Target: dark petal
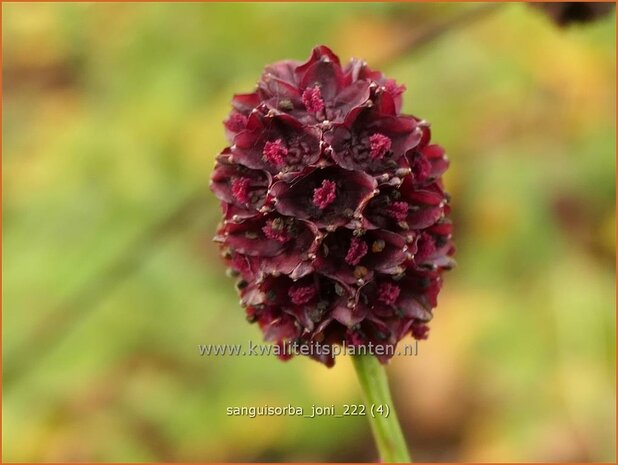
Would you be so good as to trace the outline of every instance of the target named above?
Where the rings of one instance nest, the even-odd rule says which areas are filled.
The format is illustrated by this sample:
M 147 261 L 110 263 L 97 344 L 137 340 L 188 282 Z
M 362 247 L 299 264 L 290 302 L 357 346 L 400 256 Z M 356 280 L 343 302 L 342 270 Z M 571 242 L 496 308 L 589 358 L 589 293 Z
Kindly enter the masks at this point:
M 434 179 L 440 177 L 447 169 L 449 165 L 449 161 L 445 154 L 445 150 L 441 146 L 433 144 L 435 145 L 428 145 L 421 150 L 421 154 L 428 160 L 431 166 L 429 177 Z
M 237 223 L 249 218 L 253 218 L 258 216 L 262 214 L 259 210 L 249 209 L 237 206 L 233 204 L 222 202 L 221 205 L 223 214 L 223 218 L 226 222 L 230 222 Z
M 232 105 L 235 110 L 242 114 L 246 116 L 255 108 L 261 103 L 261 100 L 257 93 L 253 92 L 254 93 L 240 94 L 235 94 L 232 100 Z
M 300 335 L 299 330 L 295 324 L 294 318 L 288 315 L 283 314 L 281 317 L 266 324 L 260 324 L 261 327 L 264 334 L 264 340 L 268 342 L 278 342 L 291 341 L 295 339 Z
M 401 188 L 402 194 L 402 198 L 404 198 L 410 203 L 414 205 L 416 204 L 423 205 L 432 205 L 438 202 L 438 197 L 445 203 L 447 198 L 440 184 L 436 182 L 426 185 L 419 189 L 413 187 L 413 182 L 411 176 L 405 180 Z
M 342 308 L 346 308 L 347 303 L 350 302 L 350 307 L 354 307 L 354 303 L 352 290 L 344 284 L 324 277 L 324 276 L 313 274 L 298 281 L 293 284 L 290 292 L 306 287 L 317 289 L 316 296 L 303 305 L 292 305 L 289 313 L 296 315 L 303 326 L 316 334 L 323 331 L 338 314 L 339 316 Z
M 453 269 L 456 265 L 455 260 L 451 256 L 454 252 L 454 247 L 449 247 L 439 251 L 434 256 L 430 258 L 430 263 L 433 267 L 438 268 L 442 270 L 449 270 Z
M 332 62 L 320 61 L 309 67 L 302 77 L 300 84 L 301 89 L 313 88 L 317 85 L 320 89 L 323 100 L 330 100 L 334 99 L 343 84 L 343 76 L 340 67 Z
M 354 236 L 352 230 L 343 228 L 327 235 L 324 239 L 314 266 L 323 274 L 343 283 L 350 285 L 357 283 L 361 278 L 365 283 L 373 278 L 373 269 L 365 266 L 371 243 L 360 237 L 360 239 L 365 247 L 364 254 L 361 254 L 359 261 L 350 263 L 348 255 L 350 251 L 353 241 L 360 240 Z
M 300 95 L 289 98 L 283 98 L 275 96 L 270 98 L 264 102 L 268 107 L 274 111 L 284 113 L 290 116 L 299 122 L 305 125 L 313 125 L 319 122 L 316 117 L 316 115 L 308 112 L 303 103 Z
M 407 249 L 405 238 L 400 235 L 386 230 L 373 230 L 366 233 L 366 239 L 370 246 L 371 251 L 364 262 L 368 268 L 373 269 L 378 272 L 389 274 L 396 274 L 401 271 L 399 266 L 407 259 L 406 253 Z M 375 253 L 376 248 L 372 245 L 379 242 L 384 244 L 381 251 Z
M 228 118 L 224 121 L 224 125 L 226 138 L 228 142 L 233 143 L 233 140 L 236 135 L 246 129 L 246 127 L 248 120 L 247 116 L 233 109 Z
M 398 112 L 395 102 L 392 95 L 389 93 L 384 91 L 379 93 L 378 97 L 375 102 L 376 110 L 382 115 L 389 115 L 396 116 Z
M 275 175 L 281 171 L 288 172 L 300 171 L 307 166 L 311 166 L 319 160 L 321 151 L 320 144 L 320 133 L 318 129 L 304 127 L 301 122 L 286 114 L 281 114 L 269 117 L 254 113 L 250 116 L 248 124 L 249 129 L 238 134 L 234 140 L 235 144 L 232 148 L 232 156 L 234 161 L 251 168 L 265 170 Z M 266 144 L 279 140 L 285 147 L 287 153 L 283 159 L 283 163 L 280 167 L 265 158 L 264 151 Z
M 435 270 L 421 270 L 410 268 L 406 271 L 406 275 L 400 280 L 402 292 L 401 291 L 400 300 L 407 297 L 414 298 L 428 311 L 437 306 L 437 297 L 441 287 L 441 283 L 440 272 Z
M 425 232 L 418 237 L 417 245 L 418 251 L 413 260 L 417 266 L 446 270 L 451 269 L 455 266 L 455 261 L 450 257 L 454 252 L 453 245 L 449 238 L 444 239 Z
M 339 61 L 339 57 L 333 53 L 331 49 L 323 45 L 314 48 L 309 59 L 304 63 L 296 68 L 295 72 L 299 86 L 303 90 L 317 84 L 322 92 L 322 96 L 326 99 L 331 99 L 339 88 L 343 82 L 343 72 Z M 330 89 L 328 96 L 324 91 Z
M 364 235 L 357 238 L 350 229 L 341 229 L 326 236 L 319 251 L 315 266 L 323 274 L 350 285 L 357 284 L 361 285 L 372 280 L 375 272 L 395 274 L 402 272 L 400 266 L 407 258 L 406 251 L 407 247 L 404 238 L 397 234 L 387 231 L 367 231 Z M 365 248 L 357 261 L 349 262 L 349 256 L 353 241 L 360 241 Z
M 381 277 L 375 276 L 377 278 L 359 288 L 358 292 L 360 304 L 370 307 L 372 315 L 380 319 L 386 318 L 394 315 L 392 306 L 387 304 L 380 299 L 379 290 L 381 283 L 389 281 L 383 281 Z
M 324 45 L 320 45 L 313 48 L 311 57 L 304 63 L 298 67 L 296 71 L 299 72 L 299 68 L 307 67 L 309 65 L 321 59 L 326 59 L 340 65 L 340 60 L 338 56 L 328 47 Z
M 344 302 L 335 308 L 331 314 L 332 318 L 347 327 L 351 327 L 356 325 L 363 321 L 367 316 L 370 310 L 364 305 L 355 305 L 351 307 L 347 306 Z
M 435 144 L 431 144 L 423 147 L 421 151 L 422 154 L 429 159 L 443 158 L 445 156 L 445 152 L 444 148 L 439 145 Z
M 253 170 L 241 165 L 230 163 L 229 158 L 231 152 L 227 148 L 217 159 L 217 163 L 211 177 L 211 182 L 210 187 L 214 194 L 222 201 L 236 207 L 240 216 L 249 216 L 253 215 L 264 205 L 267 189 L 271 182 L 271 178 L 268 173 L 260 170 Z M 245 203 L 238 200 L 232 190 L 233 180 L 242 178 L 249 179 L 249 188 L 248 193 L 249 201 Z
M 296 85 L 296 75 L 295 70 L 301 64 L 297 61 L 293 60 L 283 60 L 272 64 L 265 67 L 264 70 L 263 76 L 261 80 L 263 81 L 265 76 L 270 75 L 284 82 L 294 85 Z
M 377 132 L 385 134 L 393 140 L 393 146 L 391 150 L 395 153 L 403 154 L 417 145 L 420 140 L 421 134 L 420 130 L 418 130 L 416 121 L 410 117 L 400 116 L 398 117 L 385 117 L 377 119 L 371 126 L 371 130 Z
M 383 78 L 383 74 L 381 72 L 375 71 L 368 67 L 366 63 L 362 60 L 356 59 L 352 59 L 346 67 L 344 73 L 349 76 L 351 81 L 365 80 L 366 81 L 379 81 Z
M 427 231 L 436 236 L 450 237 L 453 231 L 453 227 L 452 223 L 448 220 L 444 220 L 444 221 L 437 223 L 430 227 Z
M 307 275 L 315 271 L 316 271 L 313 265 L 313 261 L 303 261 L 293 269 L 289 274 L 290 278 L 294 279 L 298 279 Z
M 423 229 L 433 224 L 442 218 L 443 214 L 443 210 L 440 205 L 434 205 L 432 206 L 420 206 L 412 210 L 409 215 L 407 221 L 408 224 L 411 229 Z
M 361 109 L 356 108 L 349 114 L 345 123 L 333 125 L 332 129 L 324 134 L 324 139 L 332 148 L 331 156 L 338 165 L 346 169 L 366 171 L 372 173 L 381 173 L 395 170 L 399 165 L 398 160 L 409 150 L 415 147 L 420 139 L 421 133 L 417 128 L 417 123 L 413 118 L 405 117 L 379 116 L 376 112 L 369 109 Z M 371 152 L 370 138 L 376 135 L 388 138 L 390 149 L 383 157 L 373 158 Z
M 391 79 L 384 78 L 380 80 L 380 84 L 383 86 L 384 92 L 389 94 L 392 99 L 394 105 L 394 109 L 396 113 L 400 113 L 403 100 L 402 96 L 406 89 L 405 85 L 398 85 L 395 81 Z
M 327 102 L 326 116 L 329 121 L 333 123 L 340 123 L 344 122 L 352 110 L 366 104 L 369 100 L 370 94 L 369 84 L 365 81 L 358 81 L 346 87 L 336 95 L 332 103 Z
M 377 229 L 379 228 L 392 230 L 396 230 L 397 228 L 396 222 L 388 212 L 391 204 L 400 198 L 399 192 L 391 186 L 380 186 L 380 193 L 372 198 L 363 212 L 364 221 L 362 226 L 366 229 Z
M 264 305 L 267 301 L 265 293 L 260 289 L 260 285 L 254 281 L 246 287 L 240 291 L 241 303 L 246 306 L 257 306 Z
M 427 339 L 429 330 L 428 326 L 424 324 L 415 322 L 411 327 L 411 331 L 410 331 L 413 338 L 417 340 L 423 340 Z
M 313 331 L 315 327 L 315 322 L 311 319 L 310 314 L 310 309 L 304 306 L 295 306 L 290 308 L 286 308 L 284 311 L 295 319 L 300 325 L 303 329 L 303 332 L 307 333 Z
M 295 318 L 304 329 L 304 332 L 309 332 L 314 330 L 316 321 L 320 321 L 316 317 L 318 314 L 316 310 L 317 300 L 316 298 L 319 294 L 319 276 L 313 275 L 294 282 L 288 287 L 287 291 L 291 301 L 284 307 L 284 311 Z M 307 298 L 299 302 L 294 302 L 293 294 L 299 290 L 310 291 L 307 295 L 306 293 Z
M 420 203 L 411 208 L 410 213 L 408 216 L 407 222 L 410 229 L 423 229 L 428 227 L 440 220 L 444 214 L 444 210 L 442 207 L 441 200 L 437 194 L 433 193 L 430 195 L 425 192 L 419 192 L 417 197 L 423 196 L 423 203 Z
M 323 349 L 319 352 L 315 351 L 309 356 L 313 359 L 323 364 L 328 368 L 332 368 L 335 363 L 335 358 L 332 354 L 332 349 L 327 352 L 326 349 Z
M 388 331 L 390 334 L 389 340 L 394 346 L 399 341 L 409 334 L 411 328 L 416 320 L 409 318 L 390 318 L 384 321 L 388 327 Z
M 324 46 L 319 46 L 314 49 L 309 60 L 296 68 L 296 73 L 299 84 L 299 88 L 302 90 L 313 87 L 317 85 L 320 89 L 323 100 L 332 100 L 344 85 L 344 78 L 339 59 L 331 50 Z
M 331 157 L 336 164 L 341 167 L 350 170 L 358 170 L 373 173 L 380 173 L 394 169 L 397 165 L 397 159 L 402 155 L 389 155 L 377 160 L 370 157 L 369 135 L 362 135 L 358 136 L 344 126 L 340 125 L 335 127 L 332 131 L 325 135 L 325 139 L 332 147 Z M 363 143 L 361 137 L 365 139 Z
M 404 289 L 396 305 L 401 314 L 407 318 L 414 318 L 423 321 L 430 321 L 432 318 L 431 308 L 427 308 L 420 303 L 417 296 L 410 292 Z
M 333 227 L 342 226 L 348 223 L 353 219 L 355 212 L 358 212 L 371 197 L 376 187 L 376 181 L 370 176 L 361 172 L 352 172 L 333 167 L 322 169 L 317 169 L 290 184 L 283 181 L 276 182 L 271 188 L 270 193 L 276 200 L 276 208 L 281 214 L 302 219 L 311 219 L 320 227 Z M 336 199 L 322 210 L 312 202 L 314 191 L 320 187 L 325 179 L 336 183 Z
M 248 284 L 248 286 L 241 290 L 241 299 L 244 304 L 248 306 L 255 306 L 262 305 L 267 306 L 273 311 L 279 313 L 281 308 L 289 305 L 288 289 L 292 285 L 293 281 L 289 278 L 285 276 L 267 276 L 263 279 L 259 279 Z
M 346 77 L 352 82 L 360 80 L 372 83 L 379 88 L 378 93 L 388 93 L 392 102 L 395 113 L 400 113 L 402 102 L 402 95 L 406 89 L 404 85 L 398 85 L 395 81 L 384 76 L 381 72 L 372 70 L 362 60 L 353 59 L 346 67 L 344 71 Z
M 263 229 L 268 218 L 260 217 L 261 218 L 248 219 L 240 223 L 227 223 L 225 230 L 226 234 L 224 240 L 234 251 L 244 255 L 264 257 L 273 257 L 281 253 L 286 248 L 286 243 L 274 239 L 270 239 L 265 236 Z
M 420 186 L 425 183 L 428 179 L 431 180 L 430 175 L 431 177 L 432 166 L 428 159 L 424 156 L 417 150 L 412 150 L 407 153 L 406 159 L 408 160 L 412 175 L 416 184 Z
M 363 212 L 362 226 L 366 229 L 382 229 L 394 231 L 403 236 L 408 243 L 412 242 L 415 235 L 413 229 L 408 225 L 410 220 L 416 221 L 420 207 L 410 204 L 414 197 L 408 199 L 405 194 L 409 191 L 414 192 L 410 175 L 405 177 L 404 185 L 408 187 L 403 191 L 400 186 L 389 184 L 384 184 L 380 185 L 380 193 L 372 198 Z M 437 215 L 436 220 L 438 220 L 443 211 L 440 210 Z M 405 210 L 406 204 L 408 208 L 407 213 Z
M 387 322 L 376 317 L 375 315 L 369 314 L 365 321 L 363 323 L 361 327 L 367 339 L 375 344 L 387 345 L 391 345 L 397 342 Z
M 316 254 L 322 235 L 313 223 L 299 220 L 295 224 L 295 229 L 291 235 L 291 240 L 285 244 L 284 250 L 279 254 L 273 257 L 264 259 L 261 264 L 261 272 L 271 274 L 277 273 L 288 275 L 291 279 L 295 280 L 307 275 L 314 271 L 312 263 L 312 257 Z
M 254 257 L 246 256 L 231 252 L 230 254 L 230 258 L 226 260 L 228 266 L 239 274 L 241 278 L 248 282 L 251 282 L 257 278 L 259 265 L 258 267 L 259 260 Z
M 410 211 L 407 219 L 407 223 L 410 229 L 424 229 L 434 224 L 444 216 L 445 212 L 444 208 L 446 203 L 445 195 L 441 189 L 435 183 L 422 189 L 415 189 L 411 176 L 407 176 L 401 187 L 402 199 L 409 203 L 410 207 Z
M 417 149 L 420 149 L 424 147 L 429 144 L 431 137 L 431 130 L 428 124 L 416 118 L 417 122 L 418 122 L 418 126 L 421 130 L 421 138 L 417 147 Z
M 310 261 L 304 261 L 301 253 L 295 249 L 286 249 L 284 252 L 276 256 L 269 258 L 264 258 L 260 265 L 261 272 L 269 274 L 279 273 L 290 276 L 293 279 L 297 279 L 307 275 L 314 271 Z
M 315 339 L 316 330 L 311 333 L 304 335 L 301 338 L 300 343 L 301 351 L 303 346 L 310 346 L 309 356 L 313 359 L 325 365 L 330 368 L 335 365 L 335 358 L 332 352 L 332 346 L 337 342 L 331 342 L 328 340 L 333 339 L 333 341 L 340 341 L 341 338 L 332 338 L 322 333 L 317 333 L 321 335 L 320 342 Z
M 343 121 L 339 124 L 346 128 L 351 130 L 355 124 L 362 128 L 363 124 L 362 120 L 366 115 L 371 107 L 372 103 L 369 99 L 368 101 L 358 106 L 352 108 L 348 113 Z
M 334 99 L 334 105 L 339 108 L 351 109 L 367 102 L 370 96 L 370 90 L 369 83 L 362 81 L 358 81 L 344 88 Z
M 339 342 L 337 337 L 332 335 L 337 331 L 332 330 L 339 324 L 329 315 L 322 320 L 316 328 L 314 332 L 314 339 L 320 339 L 321 335 L 325 341 Z
M 300 98 L 300 93 L 296 85 L 278 78 L 273 75 L 266 74 L 258 84 L 258 92 L 263 100 L 274 98 L 277 102 L 277 103 L 283 100 L 288 100 L 290 101 L 294 99 L 299 100 Z M 278 109 L 278 105 L 274 107 Z
M 337 124 L 330 130 L 324 134 L 324 141 L 329 144 L 332 150 L 330 154 L 333 160 L 341 167 L 347 169 L 356 169 L 358 163 L 354 161 L 352 151 L 354 141 L 353 139 L 354 135 L 352 131 L 343 124 Z

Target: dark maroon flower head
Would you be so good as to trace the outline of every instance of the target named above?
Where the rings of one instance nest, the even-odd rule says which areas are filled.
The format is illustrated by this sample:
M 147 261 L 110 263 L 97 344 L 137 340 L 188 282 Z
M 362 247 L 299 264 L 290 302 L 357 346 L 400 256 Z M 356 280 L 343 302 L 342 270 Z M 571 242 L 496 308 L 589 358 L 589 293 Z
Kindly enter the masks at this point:
M 234 95 L 232 112 L 224 124 L 230 145 L 218 155 L 210 186 L 221 202 L 224 217 L 215 238 L 233 275 L 238 277 L 237 287 L 249 321 L 258 323 L 267 341 L 280 345 L 312 346 L 311 356 L 331 367 L 335 358 L 324 349 L 335 344 L 389 346 L 391 350 L 375 352 L 386 363 L 398 342 L 407 335 L 425 340 L 442 282 L 441 273 L 453 266 L 452 230 L 448 197 L 440 179 L 449 164 L 442 147 L 431 143 L 429 124 L 420 118 L 400 113 L 404 88 L 355 58 L 345 67 L 326 46 L 318 46 L 306 63 L 285 60 L 266 67 L 254 93 Z

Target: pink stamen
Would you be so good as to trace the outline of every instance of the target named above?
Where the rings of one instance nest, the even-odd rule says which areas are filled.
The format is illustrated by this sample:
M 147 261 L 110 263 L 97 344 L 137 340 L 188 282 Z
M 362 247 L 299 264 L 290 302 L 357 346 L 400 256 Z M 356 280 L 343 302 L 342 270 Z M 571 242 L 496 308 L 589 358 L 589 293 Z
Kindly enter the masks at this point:
M 378 160 L 383 158 L 388 152 L 391 149 L 392 143 L 391 139 L 384 135 L 379 133 L 376 133 L 369 137 L 370 147 L 370 157 L 374 160 Z
M 361 260 L 368 252 L 368 247 L 366 243 L 358 238 L 354 237 L 352 240 L 349 248 L 345 258 L 346 263 L 354 266 L 358 264 Z
M 285 229 L 283 222 L 279 218 L 274 220 L 268 220 L 266 224 L 262 229 L 265 235 L 268 239 L 275 240 L 281 243 L 287 242 L 290 238 Z
M 397 221 L 405 221 L 408 215 L 409 206 L 407 202 L 403 201 L 398 202 L 394 202 L 386 209 L 386 213 Z
M 313 196 L 313 204 L 322 210 L 329 206 L 336 198 L 336 185 L 333 181 L 327 180 L 323 180 L 321 187 L 314 189 Z
M 312 286 L 296 286 L 289 289 L 288 294 L 292 302 L 296 305 L 302 305 L 309 302 L 316 296 L 317 290 Z
M 394 284 L 387 282 L 381 283 L 378 289 L 378 301 L 379 301 L 387 305 L 393 305 L 397 300 L 399 296 L 400 292 L 400 288 Z
M 232 193 L 234 197 L 239 203 L 243 204 L 247 204 L 249 201 L 249 192 L 251 181 L 249 178 L 244 177 L 240 177 L 233 180 L 231 186 Z
M 302 95 L 302 99 L 303 103 L 308 111 L 312 113 L 318 113 L 324 109 L 324 102 L 321 93 L 320 89 L 317 85 L 313 89 L 308 88 L 304 91 Z
M 277 166 L 282 166 L 285 162 L 285 158 L 288 154 L 288 150 L 283 143 L 281 139 L 278 139 L 274 141 L 269 141 L 264 145 L 263 152 L 264 157 L 268 162 Z

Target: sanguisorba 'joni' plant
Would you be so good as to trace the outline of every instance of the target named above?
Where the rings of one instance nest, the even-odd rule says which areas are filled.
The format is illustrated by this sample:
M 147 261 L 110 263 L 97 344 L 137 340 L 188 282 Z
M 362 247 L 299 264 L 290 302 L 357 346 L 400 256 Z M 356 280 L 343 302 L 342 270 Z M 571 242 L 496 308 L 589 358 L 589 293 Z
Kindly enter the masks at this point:
M 305 63 L 285 60 L 266 67 L 254 93 L 235 95 L 225 129 L 230 145 L 218 155 L 210 186 L 221 202 L 224 217 L 215 238 L 233 275 L 238 277 L 237 287 L 249 321 L 258 323 L 266 340 L 281 345 L 311 346 L 310 356 L 331 367 L 335 361 L 331 350 L 314 350 L 340 344 L 351 346 L 382 346 L 388 350 L 375 351 L 375 356 L 355 357 L 360 377 L 370 384 L 381 374 L 375 357 L 384 364 L 392 355 L 394 346 L 406 335 L 425 340 L 441 284 L 441 273 L 452 266 L 452 225 L 448 219 L 449 201 L 440 177 L 449 165 L 443 148 L 431 143 L 430 125 L 420 118 L 400 113 L 405 88 L 354 58 L 344 67 L 330 49 L 319 45 Z M 399 431 L 376 431 L 383 460 L 406 460 L 405 445 L 398 455 L 381 445 L 379 435 L 401 436 Z

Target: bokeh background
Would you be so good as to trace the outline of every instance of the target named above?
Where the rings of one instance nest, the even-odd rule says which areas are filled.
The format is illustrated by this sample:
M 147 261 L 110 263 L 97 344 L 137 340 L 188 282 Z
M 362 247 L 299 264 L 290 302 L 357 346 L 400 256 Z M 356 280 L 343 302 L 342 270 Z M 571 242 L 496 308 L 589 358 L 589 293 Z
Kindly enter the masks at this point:
M 305 59 L 315 44 L 328 44 L 346 61 L 351 56 L 363 57 L 408 87 L 404 109 L 432 122 L 434 138 L 447 148 L 452 164 L 445 181 L 453 199 L 458 268 L 447 276 L 428 342 L 421 343 L 418 357 L 395 358 L 388 368 L 396 403 L 414 459 L 428 461 L 615 461 L 615 13 L 594 23 L 559 28 L 540 11 L 523 4 L 2 4 L 3 54 L 3 250 L 3 460 L 12 461 L 377 461 L 366 418 L 253 418 L 225 416 L 228 406 L 336 404 L 359 402 L 360 394 L 350 361 L 341 357 L 332 370 L 302 357 L 283 363 L 274 358 L 200 358 L 197 344 L 260 342 L 260 331 L 247 323 L 211 238 L 218 220 L 219 206 L 206 187 L 216 153 L 225 145 L 222 127 L 232 93 L 251 90 L 264 64 L 283 58 Z

